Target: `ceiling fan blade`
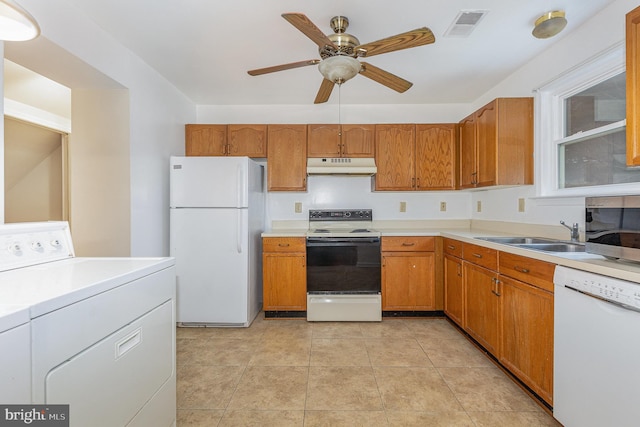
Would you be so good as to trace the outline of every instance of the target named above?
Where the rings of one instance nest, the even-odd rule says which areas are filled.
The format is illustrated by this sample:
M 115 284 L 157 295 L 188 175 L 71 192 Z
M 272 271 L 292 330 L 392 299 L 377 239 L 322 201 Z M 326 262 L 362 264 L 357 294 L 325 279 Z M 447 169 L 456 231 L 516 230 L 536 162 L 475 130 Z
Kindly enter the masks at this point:
M 248 71 L 248 74 L 253 76 L 265 74 L 280 71 L 312 65 L 316 65 L 321 61 L 317 59 L 301 61 L 298 62 L 285 64 L 274 66 L 258 69 Z
M 371 56 L 390 52 L 430 44 L 435 42 L 435 36 L 429 28 L 423 27 L 418 29 L 393 36 L 373 42 L 357 46 L 355 50 L 358 56 Z
M 320 47 L 330 46 L 337 50 L 337 46 L 305 15 L 300 13 L 286 13 L 281 15 L 285 19 Z
M 335 83 L 327 79 L 323 79 L 320 88 L 314 101 L 314 104 L 317 104 L 327 102 L 332 92 Z
M 361 62 L 362 67 L 360 73 L 364 76 L 401 93 L 406 91 L 414 84 L 393 74 L 376 67 L 364 62 Z

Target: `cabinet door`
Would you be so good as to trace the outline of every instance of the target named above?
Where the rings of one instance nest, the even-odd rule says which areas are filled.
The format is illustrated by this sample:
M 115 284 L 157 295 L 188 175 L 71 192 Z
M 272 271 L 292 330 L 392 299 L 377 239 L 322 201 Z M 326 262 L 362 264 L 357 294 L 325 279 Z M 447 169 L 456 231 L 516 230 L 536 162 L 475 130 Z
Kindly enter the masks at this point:
M 499 334 L 499 319 L 500 299 L 497 281 L 497 273 L 464 261 L 463 266 L 463 273 L 465 304 L 465 330 L 493 355 L 499 358 L 499 347 L 500 343 Z
M 460 122 L 459 133 L 459 159 L 460 169 L 459 184 L 460 188 L 470 188 L 474 187 L 477 180 L 476 151 L 476 124 L 475 115 L 471 115 Z
M 548 403 L 552 405 L 553 375 L 553 294 L 516 280 L 500 276 L 502 297 L 502 348 L 500 362 L 512 372 Z
M 413 190 L 415 187 L 415 125 L 411 124 L 391 124 L 389 125 L 376 125 L 375 148 L 377 171 L 375 178 L 375 190 Z
M 227 131 L 228 133 L 228 155 L 233 156 L 246 156 L 256 158 L 263 158 L 267 156 L 267 125 L 262 125 L 241 124 L 237 125 L 228 125 Z
M 626 16 L 626 162 L 628 166 L 640 166 L 640 54 L 640 6 L 630 12 Z
M 435 254 L 431 252 L 382 252 L 382 310 L 418 311 L 435 309 L 435 277 L 434 273 L 435 261 Z
M 306 191 L 307 128 L 306 125 L 268 125 L 268 132 L 267 159 L 267 181 L 269 191 Z
M 375 138 L 375 125 L 343 124 L 341 127 L 341 139 L 342 157 L 355 157 L 374 158 L 375 146 L 374 142 Z
M 444 310 L 447 315 L 460 326 L 464 328 L 464 309 L 463 274 L 462 261 L 458 258 L 448 255 L 444 255 L 444 270 L 445 292 Z
M 227 125 L 205 125 L 187 124 L 185 127 L 185 152 L 186 156 L 222 156 L 226 155 L 227 145 Z
M 493 101 L 477 111 L 476 115 L 477 125 L 477 149 L 476 153 L 477 161 L 477 187 L 489 186 L 496 185 L 496 165 L 497 153 L 496 149 L 497 143 L 497 134 L 496 119 L 497 115 L 496 106 L 496 101 Z
M 456 188 L 457 143 L 456 138 L 456 124 L 418 124 L 416 128 L 415 146 L 416 154 L 416 190 L 450 190 Z
M 271 253 L 263 252 L 263 310 L 268 311 L 302 311 L 306 310 L 306 254 L 302 253 Z
M 336 124 L 310 124 L 308 126 L 307 153 L 308 157 L 316 158 L 331 157 L 340 157 L 341 152 L 340 131 L 340 125 Z

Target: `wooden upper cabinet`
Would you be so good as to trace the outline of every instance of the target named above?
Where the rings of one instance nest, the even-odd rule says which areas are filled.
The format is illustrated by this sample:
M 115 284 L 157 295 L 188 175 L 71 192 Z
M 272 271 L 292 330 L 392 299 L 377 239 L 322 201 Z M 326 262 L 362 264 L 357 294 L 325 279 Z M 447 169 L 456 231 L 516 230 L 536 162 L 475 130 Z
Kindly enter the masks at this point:
M 228 145 L 228 155 L 233 156 L 246 156 L 256 158 L 263 158 L 267 156 L 267 125 L 257 124 L 240 124 L 236 125 L 228 125 L 227 131 Z
M 185 127 L 185 154 L 188 156 L 243 156 L 263 158 L 266 157 L 267 133 L 267 125 L 222 125 L 200 124 L 187 124 Z
M 226 155 L 227 137 L 227 125 L 209 125 L 187 124 L 185 127 L 185 154 L 188 156 L 222 156 Z
M 310 124 L 308 127 L 308 157 L 374 157 L 374 139 L 375 125 L 349 125 L 327 124 Z
M 375 150 L 377 170 L 375 178 L 375 190 L 413 190 L 415 183 L 415 151 L 414 147 L 415 143 L 415 125 L 411 124 L 384 124 L 375 126 Z
M 628 166 L 640 166 L 640 31 L 639 27 L 640 23 L 640 6 L 630 12 L 626 16 L 626 162 Z
M 345 157 L 357 157 L 370 158 L 374 157 L 375 151 L 375 125 L 349 124 L 341 124 L 342 156 Z
M 416 190 L 452 190 L 456 188 L 457 168 L 457 126 L 453 124 L 417 124 L 415 140 L 416 160 Z
M 269 191 L 306 191 L 307 134 L 307 125 L 268 125 L 268 132 L 267 161 L 267 185 Z
M 460 188 L 483 187 L 499 185 L 524 185 L 533 183 L 533 98 L 497 98 L 460 122 Z

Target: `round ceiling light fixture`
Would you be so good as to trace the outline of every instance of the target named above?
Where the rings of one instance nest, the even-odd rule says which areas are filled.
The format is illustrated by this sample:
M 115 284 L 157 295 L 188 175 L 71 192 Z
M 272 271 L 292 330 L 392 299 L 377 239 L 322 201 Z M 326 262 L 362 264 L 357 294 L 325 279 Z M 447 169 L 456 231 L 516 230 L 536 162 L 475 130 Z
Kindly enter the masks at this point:
M 35 39 L 40 33 L 40 29 L 35 19 L 24 9 L 12 0 L 0 0 L 0 40 L 9 41 L 25 41 Z
M 335 56 L 327 57 L 321 61 L 318 67 L 320 72 L 324 77 L 326 79 L 339 85 L 352 78 L 359 73 L 361 69 L 361 65 L 359 61 L 352 57 L 344 55 L 337 55 Z
M 567 24 L 564 11 L 552 11 L 546 13 L 538 18 L 535 22 L 533 32 L 532 30 L 532 35 L 537 38 L 544 39 L 555 36 L 563 30 Z

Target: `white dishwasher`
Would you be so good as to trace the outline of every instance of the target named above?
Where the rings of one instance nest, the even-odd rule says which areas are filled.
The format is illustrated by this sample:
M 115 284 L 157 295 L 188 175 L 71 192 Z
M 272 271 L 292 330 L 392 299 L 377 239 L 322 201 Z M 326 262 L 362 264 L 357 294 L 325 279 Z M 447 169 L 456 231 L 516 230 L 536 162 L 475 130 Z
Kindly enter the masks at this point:
M 640 425 L 640 371 L 637 367 L 640 360 L 640 284 L 560 266 L 556 266 L 554 278 L 555 288 L 554 305 L 554 417 L 566 427 L 600 427 L 604 426 L 633 427 Z
M 28 346 L 24 346 L 24 334 L 20 334 L 22 346 L 2 347 L 2 353 L 11 360 L 28 360 L 30 372 L 15 377 L 14 384 L 30 390 L 27 399 L 14 403 L 33 404 L 68 404 L 71 427 L 97 426 L 169 426 L 175 424 L 176 406 L 175 345 L 175 263 L 173 258 L 89 258 L 75 257 L 67 223 L 27 223 L 0 226 L 0 270 L 0 300 L 2 304 L 28 308 L 28 322 L 21 325 L 27 328 Z M 11 384 L 0 383 L 0 391 L 10 391 Z M 2 317 L 0 325 L 10 318 Z

